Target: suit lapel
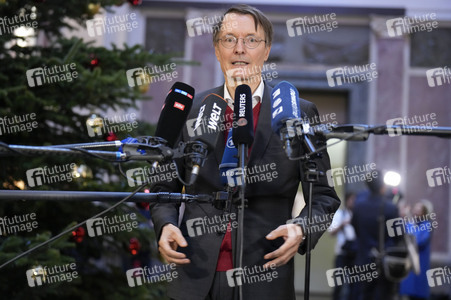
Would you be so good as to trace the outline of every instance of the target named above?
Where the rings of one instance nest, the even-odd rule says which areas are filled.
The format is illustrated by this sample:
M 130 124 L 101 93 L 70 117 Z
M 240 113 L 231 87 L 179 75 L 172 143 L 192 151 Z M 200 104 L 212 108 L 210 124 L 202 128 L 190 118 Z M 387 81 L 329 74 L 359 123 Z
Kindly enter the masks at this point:
M 268 145 L 272 135 L 271 118 L 271 100 L 270 100 L 272 88 L 265 82 L 265 87 L 258 120 L 252 149 L 250 155 L 249 164 L 263 156 Z

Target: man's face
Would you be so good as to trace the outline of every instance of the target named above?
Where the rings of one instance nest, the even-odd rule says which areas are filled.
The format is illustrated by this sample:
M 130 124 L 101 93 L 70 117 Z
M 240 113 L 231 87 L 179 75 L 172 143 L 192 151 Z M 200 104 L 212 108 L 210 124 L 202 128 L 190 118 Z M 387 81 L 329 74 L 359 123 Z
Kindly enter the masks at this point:
M 249 84 L 254 85 L 259 83 L 260 81 L 263 64 L 268 58 L 270 51 L 270 47 L 266 46 L 266 42 L 262 41 L 256 48 L 252 49 L 247 48 L 243 43 L 243 38 L 250 36 L 254 37 L 260 40 L 265 40 L 265 34 L 260 24 L 256 31 L 254 20 L 251 15 L 233 14 L 233 17 L 227 14 L 224 19 L 222 28 L 225 28 L 219 32 L 218 39 L 232 36 L 239 38 L 238 43 L 232 48 L 225 48 L 219 40 L 215 46 L 215 53 L 227 81 L 231 78 L 238 78 Z

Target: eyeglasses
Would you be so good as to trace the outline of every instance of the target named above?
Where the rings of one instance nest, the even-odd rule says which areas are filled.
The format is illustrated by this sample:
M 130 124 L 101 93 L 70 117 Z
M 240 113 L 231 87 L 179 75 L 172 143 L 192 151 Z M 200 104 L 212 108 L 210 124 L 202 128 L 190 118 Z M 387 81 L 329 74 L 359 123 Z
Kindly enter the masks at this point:
M 239 39 L 242 39 L 245 46 L 250 49 L 253 49 L 259 46 L 259 45 L 262 41 L 266 43 L 266 40 L 255 38 L 257 37 L 250 36 L 243 38 L 237 38 L 234 36 L 225 36 L 224 38 L 220 39 L 218 39 L 225 48 L 230 48 L 228 49 L 235 47 L 237 44 Z

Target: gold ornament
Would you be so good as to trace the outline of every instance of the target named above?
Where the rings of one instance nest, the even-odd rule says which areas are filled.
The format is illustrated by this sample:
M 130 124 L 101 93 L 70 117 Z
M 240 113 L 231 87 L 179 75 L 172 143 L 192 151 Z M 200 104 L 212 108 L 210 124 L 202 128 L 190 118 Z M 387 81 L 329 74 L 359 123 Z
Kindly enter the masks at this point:
M 96 136 L 100 136 L 103 134 L 102 130 L 104 126 L 103 119 L 95 114 L 92 114 L 91 117 L 86 120 L 86 124 L 88 129 L 88 132 L 89 136 L 93 137 Z
M 140 85 L 139 86 L 139 91 L 143 94 L 147 93 L 150 87 L 151 80 L 151 76 L 149 74 L 141 73 L 139 76 L 139 80 L 140 80 L 142 84 Z
M 101 5 L 98 3 L 89 3 L 87 8 L 88 12 L 88 13 L 90 16 L 94 16 L 96 14 L 100 11 Z

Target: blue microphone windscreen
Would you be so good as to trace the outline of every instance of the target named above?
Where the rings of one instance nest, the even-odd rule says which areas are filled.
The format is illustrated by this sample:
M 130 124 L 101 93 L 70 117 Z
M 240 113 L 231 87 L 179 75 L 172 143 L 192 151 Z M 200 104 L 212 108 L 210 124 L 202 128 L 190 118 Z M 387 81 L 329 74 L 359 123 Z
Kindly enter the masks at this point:
M 237 167 L 238 165 L 238 151 L 233 142 L 232 138 L 233 134 L 233 130 L 231 128 L 228 133 L 227 139 L 221 163 L 219 166 L 220 173 L 221 177 L 221 181 L 223 185 L 227 185 L 227 171 Z
M 301 118 L 301 113 L 299 105 L 299 97 L 298 90 L 290 83 L 286 81 L 282 81 L 274 87 L 271 93 L 271 124 L 273 131 L 278 134 L 280 129 L 282 126 L 284 121 L 291 118 Z

